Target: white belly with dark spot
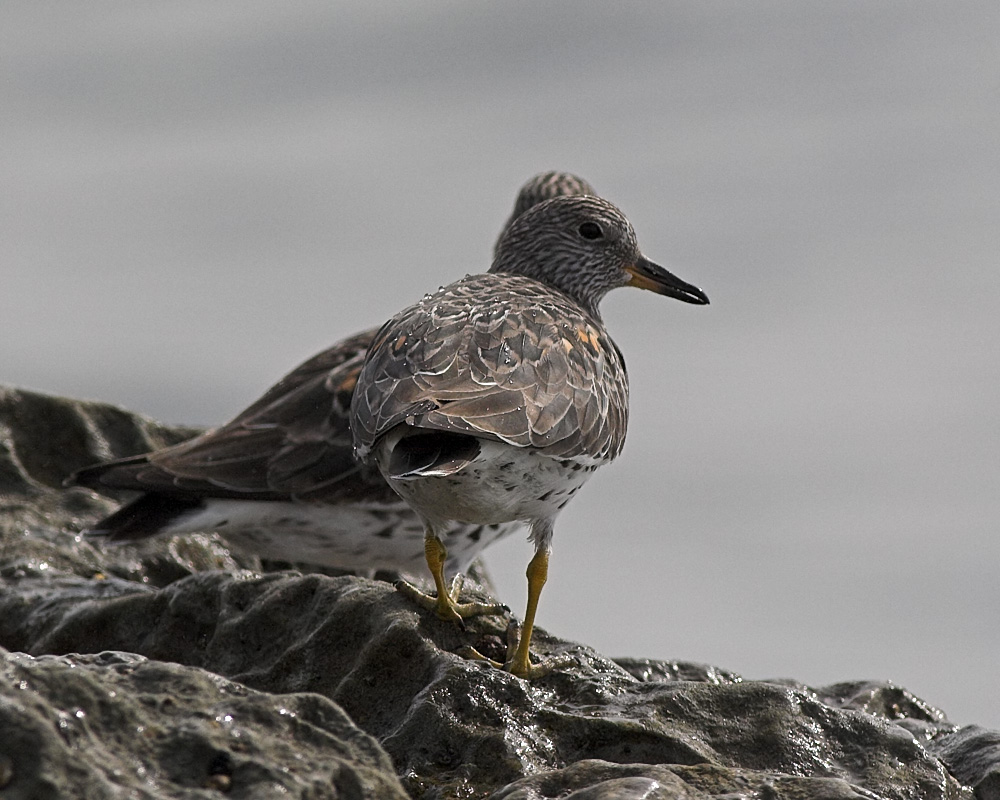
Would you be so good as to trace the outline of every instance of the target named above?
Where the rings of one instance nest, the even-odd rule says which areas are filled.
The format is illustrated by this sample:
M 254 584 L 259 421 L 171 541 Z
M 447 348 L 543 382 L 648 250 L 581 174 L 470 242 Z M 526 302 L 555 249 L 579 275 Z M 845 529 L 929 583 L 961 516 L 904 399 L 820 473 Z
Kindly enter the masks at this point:
M 481 455 L 453 475 L 395 479 L 385 476 L 393 489 L 421 514 L 435 522 L 453 521 L 474 524 L 491 524 L 552 518 L 562 509 L 596 469 L 596 465 L 583 465 L 565 460 L 554 459 L 531 450 L 516 448 L 500 443 L 486 441 L 481 443 Z

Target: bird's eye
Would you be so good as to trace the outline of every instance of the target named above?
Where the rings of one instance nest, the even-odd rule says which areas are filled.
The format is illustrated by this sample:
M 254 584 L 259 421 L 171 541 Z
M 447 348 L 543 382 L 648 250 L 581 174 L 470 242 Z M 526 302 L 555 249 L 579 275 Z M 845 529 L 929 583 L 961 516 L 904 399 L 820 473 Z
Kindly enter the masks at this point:
M 581 224 L 578 230 L 580 235 L 585 239 L 592 240 L 603 238 L 604 234 L 600 226 L 596 223 L 587 221 Z

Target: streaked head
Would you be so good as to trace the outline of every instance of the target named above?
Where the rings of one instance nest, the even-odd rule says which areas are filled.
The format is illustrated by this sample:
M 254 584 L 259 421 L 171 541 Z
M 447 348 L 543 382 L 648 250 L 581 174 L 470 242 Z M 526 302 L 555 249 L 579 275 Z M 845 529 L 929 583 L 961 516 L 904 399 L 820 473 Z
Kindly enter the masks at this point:
M 639 248 L 634 230 L 622 212 L 611 203 L 596 196 L 559 196 L 534 205 L 513 221 L 501 236 L 491 271 L 522 275 L 536 279 L 567 294 L 597 317 L 599 302 L 611 289 L 631 285 L 695 304 L 708 304 L 708 298 L 701 290 L 683 281 L 644 257 Z

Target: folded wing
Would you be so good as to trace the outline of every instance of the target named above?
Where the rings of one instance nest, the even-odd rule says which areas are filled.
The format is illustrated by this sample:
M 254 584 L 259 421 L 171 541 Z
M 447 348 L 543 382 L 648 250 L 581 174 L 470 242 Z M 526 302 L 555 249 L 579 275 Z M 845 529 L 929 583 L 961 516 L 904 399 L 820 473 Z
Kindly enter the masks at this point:
M 554 296 L 551 290 L 530 279 L 512 275 L 492 274 L 471 277 L 445 288 L 392 318 L 375 337 L 352 408 L 355 446 L 363 459 L 379 437 L 403 421 L 413 426 L 464 433 L 538 450 L 554 457 L 582 460 L 614 458 L 622 448 L 627 417 L 627 381 L 621 356 L 602 325 L 569 301 Z

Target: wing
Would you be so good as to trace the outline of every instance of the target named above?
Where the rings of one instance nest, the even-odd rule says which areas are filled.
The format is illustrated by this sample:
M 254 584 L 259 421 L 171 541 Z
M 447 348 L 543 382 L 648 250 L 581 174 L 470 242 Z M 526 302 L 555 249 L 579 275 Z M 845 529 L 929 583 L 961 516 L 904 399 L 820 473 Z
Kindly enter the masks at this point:
M 555 457 L 591 460 L 614 459 L 623 445 L 627 420 L 627 378 L 622 357 L 601 324 L 573 302 L 530 279 L 511 275 L 493 274 L 470 277 L 448 286 L 394 317 L 376 335 L 359 379 L 352 409 L 352 425 L 358 457 L 366 458 L 379 437 L 399 423 L 463 433 L 534 449 Z
M 366 331 L 343 341 L 301 364 L 228 424 L 164 450 L 83 469 L 72 477 L 74 483 L 96 489 L 108 488 L 245 499 L 288 499 L 292 497 L 332 502 L 356 499 L 395 501 L 396 497 L 375 470 L 360 466 L 353 457 L 348 411 L 356 380 L 374 331 Z

